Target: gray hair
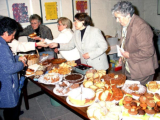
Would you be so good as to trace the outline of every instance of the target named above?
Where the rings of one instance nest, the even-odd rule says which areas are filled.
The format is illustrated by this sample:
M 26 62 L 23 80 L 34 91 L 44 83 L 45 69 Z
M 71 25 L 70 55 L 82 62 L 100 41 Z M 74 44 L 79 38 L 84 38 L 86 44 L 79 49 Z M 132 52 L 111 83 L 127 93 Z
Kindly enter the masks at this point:
M 42 20 L 40 16 L 36 14 L 34 14 L 30 16 L 29 21 L 31 22 L 33 20 L 38 20 L 41 24 Z
M 117 12 L 121 14 L 125 17 L 126 17 L 129 13 L 132 18 L 132 14 L 133 15 L 135 11 L 133 6 L 131 2 L 127 1 L 122 1 L 118 2 L 117 4 L 115 4 L 113 9 L 112 10 L 111 9 L 113 16 L 115 12 Z

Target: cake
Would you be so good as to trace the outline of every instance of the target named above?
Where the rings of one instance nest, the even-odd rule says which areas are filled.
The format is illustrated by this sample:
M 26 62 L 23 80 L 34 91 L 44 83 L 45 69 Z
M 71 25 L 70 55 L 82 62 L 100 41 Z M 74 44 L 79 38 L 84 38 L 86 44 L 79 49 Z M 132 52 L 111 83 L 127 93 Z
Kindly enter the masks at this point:
M 118 88 L 119 87 L 122 87 L 124 85 L 126 78 L 127 77 L 123 74 L 115 75 L 114 73 L 110 73 L 105 75 L 100 79 L 105 79 L 103 80 L 107 83 L 106 84 L 110 85 L 111 84 L 116 84 Z
M 82 106 L 89 105 L 94 102 L 95 97 L 95 93 L 92 89 L 79 87 L 79 88 L 74 89 L 68 93 L 68 97 L 70 102 L 75 105 Z
M 82 74 L 77 73 L 73 73 L 70 75 L 66 75 L 64 79 L 69 82 L 72 83 L 81 82 L 83 79 L 84 78 Z
M 140 84 L 124 84 L 123 88 L 122 86 L 122 91 L 126 94 L 132 94 L 130 95 L 140 96 L 146 93 L 146 89 L 147 91 L 146 87 Z
M 49 73 L 44 75 L 44 80 L 49 81 L 51 83 L 53 83 L 59 81 L 60 78 L 58 73 Z

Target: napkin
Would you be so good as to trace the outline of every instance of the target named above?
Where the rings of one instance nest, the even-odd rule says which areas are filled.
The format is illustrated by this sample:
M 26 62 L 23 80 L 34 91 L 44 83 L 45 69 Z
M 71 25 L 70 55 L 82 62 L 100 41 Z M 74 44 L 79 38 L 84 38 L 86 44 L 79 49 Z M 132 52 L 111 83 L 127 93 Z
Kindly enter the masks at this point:
M 122 55 L 120 51 L 120 49 L 123 53 L 124 51 L 124 49 L 119 47 L 119 45 L 116 45 L 117 49 L 118 56 L 121 57 Z

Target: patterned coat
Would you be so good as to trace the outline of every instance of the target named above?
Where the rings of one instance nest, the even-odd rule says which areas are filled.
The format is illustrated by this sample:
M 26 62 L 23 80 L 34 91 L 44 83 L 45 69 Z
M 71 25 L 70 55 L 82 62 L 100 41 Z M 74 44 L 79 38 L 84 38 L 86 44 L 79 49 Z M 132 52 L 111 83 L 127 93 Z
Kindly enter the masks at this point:
M 19 85 L 17 72 L 21 71 L 22 70 L 24 66 L 23 63 L 18 61 L 18 58 L 20 57 L 16 56 L 14 57 L 8 45 L 5 40 L 1 37 L 0 38 L 0 108 L 9 108 L 14 107 L 18 104 L 19 98 L 19 90 L 18 92 Z

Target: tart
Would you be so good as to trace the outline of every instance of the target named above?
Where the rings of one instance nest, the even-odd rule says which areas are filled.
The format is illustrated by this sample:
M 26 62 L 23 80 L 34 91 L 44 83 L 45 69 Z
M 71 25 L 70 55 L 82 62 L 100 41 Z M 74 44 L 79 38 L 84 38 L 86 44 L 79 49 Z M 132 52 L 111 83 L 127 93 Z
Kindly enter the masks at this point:
M 80 82 L 84 79 L 83 75 L 78 73 L 74 73 L 70 75 L 66 75 L 64 79 L 69 82 L 71 83 L 75 83 Z

